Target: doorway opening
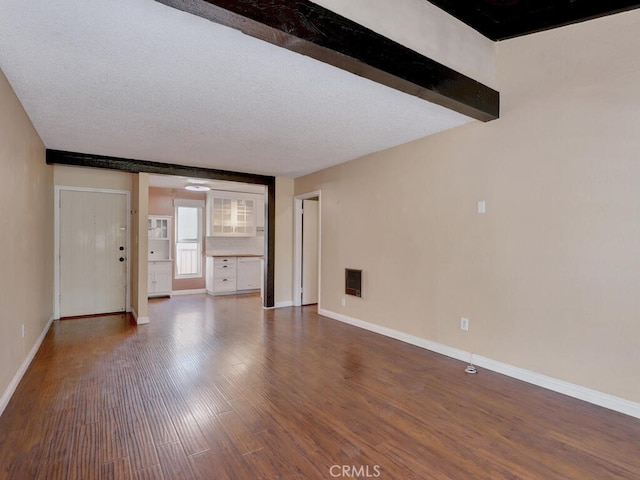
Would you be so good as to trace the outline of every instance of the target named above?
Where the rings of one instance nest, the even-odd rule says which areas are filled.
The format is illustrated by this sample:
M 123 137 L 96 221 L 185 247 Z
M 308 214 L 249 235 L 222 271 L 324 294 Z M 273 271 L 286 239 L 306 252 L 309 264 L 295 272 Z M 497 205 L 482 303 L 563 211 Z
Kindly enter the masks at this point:
M 317 191 L 298 195 L 294 198 L 294 206 L 295 210 L 294 225 L 295 236 L 294 245 L 294 306 L 320 304 L 321 294 L 321 191 Z
M 266 185 L 229 181 L 158 174 L 149 174 L 148 213 L 150 218 L 163 219 L 171 226 L 167 235 L 163 235 L 168 248 L 152 248 L 151 233 L 149 243 L 149 274 L 151 279 L 153 264 L 158 263 L 168 271 L 168 288 L 155 295 L 149 288 L 149 297 L 208 293 L 214 295 L 223 295 L 260 292 L 264 300 L 264 262 L 269 253 L 266 234 L 268 193 Z M 162 253 L 162 259 L 157 257 L 158 253 Z

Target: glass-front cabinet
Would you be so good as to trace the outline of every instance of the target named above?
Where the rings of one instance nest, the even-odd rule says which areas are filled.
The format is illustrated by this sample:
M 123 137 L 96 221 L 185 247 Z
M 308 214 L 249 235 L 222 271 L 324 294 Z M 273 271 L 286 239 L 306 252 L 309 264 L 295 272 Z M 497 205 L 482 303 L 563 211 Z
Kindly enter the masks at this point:
M 208 234 L 214 236 L 256 236 L 256 200 L 225 192 L 211 192 L 208 197 L 208 206 L 210 222 L 208 230 Z
M 148 216 L 148 238 L 151 239 L 169 240 L 170 236 L 170 227 L 169 227 L 171 219 L 170 217 L 153 216 Z
M 148 260 L 171 260 L 171 241 L 172 237 L 171 232 L 171 217 L 167 216 L 158 216 L 152 215 L 148 217 L 148 246 L 149 250 L 148 255 Z

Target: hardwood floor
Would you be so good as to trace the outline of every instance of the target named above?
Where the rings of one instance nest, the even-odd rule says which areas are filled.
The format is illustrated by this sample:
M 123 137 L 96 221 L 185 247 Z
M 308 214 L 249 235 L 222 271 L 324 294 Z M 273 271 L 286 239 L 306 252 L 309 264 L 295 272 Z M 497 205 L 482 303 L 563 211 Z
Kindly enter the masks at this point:
M 0 479 L 211 479 L 218 480 L 369 478 L 392 479 L 640 479 L 640 421 L 487 371 L 466 376 L 463 363 L 316 315 L 312 307 L 263 311 L 256 296 L 211 297 L 198 295 L 152 300 L 150 307 L 151 324 L 135 327 L 124 314 L 55 322 L 0 421 Z

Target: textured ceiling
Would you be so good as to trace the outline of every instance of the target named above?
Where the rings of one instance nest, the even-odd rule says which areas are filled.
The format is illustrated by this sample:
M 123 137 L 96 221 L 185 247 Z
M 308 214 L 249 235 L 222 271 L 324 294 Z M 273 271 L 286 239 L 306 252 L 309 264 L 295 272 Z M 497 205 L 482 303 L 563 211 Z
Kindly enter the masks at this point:
M 0 0 L 0 66 L 15 90 L 47 148 L 270 175 L 296 177 L 472 121 L 469 117 L 380 85 L 319 62 L 244 35 L 239 32 L 178 11 L 151 0 L 66 0 L 60 3 L 41 0 Z

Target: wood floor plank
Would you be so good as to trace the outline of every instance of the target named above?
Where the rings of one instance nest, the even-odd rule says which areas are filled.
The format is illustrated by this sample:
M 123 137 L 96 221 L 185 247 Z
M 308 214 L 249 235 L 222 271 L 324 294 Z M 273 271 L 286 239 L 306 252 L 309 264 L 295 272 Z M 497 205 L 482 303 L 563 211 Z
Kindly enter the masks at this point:
M 100 480 L 128 480 L 132 478 L 132 473 L 130 463 L 128 458 L 120 458 L 101 465 L 101 469 Z
M 150 324 L 139 328 L 124 314 L 54 322 L 0 420 L 0 480 L 132 478 L 136 479 L 297 480 L 329 479 L 342 466 L 365 469 L 383 479 L 627 480 L 640 478 L 640 420 L 486 371 L 466 376 L 463 363 L 317 315 L 313 307 L 262 310 L 257 295 L 218 297 L 195 295 L 150 300 Z
M 239 477 L 231 477 L 221 465 L 216 456 L 215 452 L 209 450 L 190 456 L 189 457 L 190 466 L 196 480 L 208 480 L 212 479 L 223 480 L 235 480 Z
M 190 466 L 190 463 L 180 443 L 178 442 L 174 442 L 172 443 L 164 444 L 157 447 L 161 467 L 164 477 L 173 480 L 186 480 L 193 479 L 194 476 Z
M 111 462 L 128 456 L 127 431 L 126 425 L 122 422 L 122 415 L 119 407 L 104 410 L 102 422 L 99 423 L 101 435 L 103 436 L 101 443 L 104 447 L 101 453 L 102 462 Z
M 234 411 L 230 411 L 219 414 L 218 418 L 230 439 L 232 444 L 240 454 L 245 454 L 264 448 L 264 445 L 254 433 L 249 430 L 238 414 Z
M 92 478 L 98 478 L 100 470 L 101 460 L 98 450 L 101 440 L 99 437 L 99 428 L 97 423 L 87 424 L 84 423 L 76 425 L 75 445 L 70 468 L 70 478 L 73 480 L 80 480 Z
M 233 410 L 239 417 L 251 433 L 257 434 L 268 429 L 269 428 L 269 424 L 263 415 L 256 409 L 243 397 L 239 397 L 230 401 L 229 403 Z
M 191 455 L 203 452 L 210 448 L 203 435 L 197 421 L 195 419 L 192 414 L 188 413 L 183 415 L 171 417 L 174 426 L 181 443 L 187 455 Z
M 207 459 L 213 463 L 212 467 L 220 476 L 233 480 L 244 478 L 250 479 L 256 476 L 242 454 L 235 448 L 224 427 L 217 416 L 203 418 L 203 433 L 210 448 L 209 451 L 191 456 L 196 465 L 199 472 L 205 472 L 209 470 L 204 463 Z
M 144 403 L 144 407 L 153 438 L 156 446 L 170 443 L 178 441 L 178 436 L 162 398 L 155 397 L 147 399 Z
M 154 465 L 133 472 L 132 478 L 135 480 L 164 480 L 165 478 L 162 472 L 160 465 Z
M 126 423 L 128 452 L 132 467 L 135 471 L 159 464 L 156 450 L 149 426 L 145 419 L 130 421 Z

